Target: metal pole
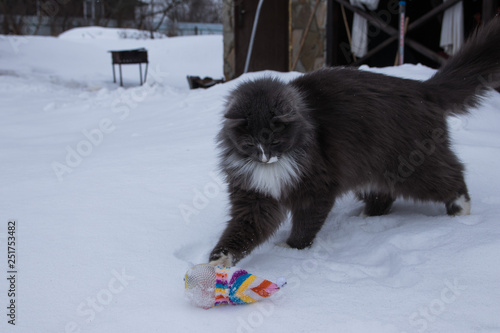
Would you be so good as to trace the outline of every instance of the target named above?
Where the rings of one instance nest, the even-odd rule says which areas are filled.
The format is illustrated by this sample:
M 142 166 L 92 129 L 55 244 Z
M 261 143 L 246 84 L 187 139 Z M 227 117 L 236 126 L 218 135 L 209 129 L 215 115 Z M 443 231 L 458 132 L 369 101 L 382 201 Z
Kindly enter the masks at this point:
M 141 87 L 143 85 L 142 74 L 142 65 L 143 64 L 139 63 L 140 69 L 139 67 L 140 71 L 140 83 Z
M 256 13 L 254 20 L 250 41 L 249 48 L 247 54 L 244 71 L 244 73 L 247 73 L 248 71 L 249 66 L 253 47 L 255 36 L 257 25 L 258 25 L 259 17 L 262 5 L 264 0 L 259 0 Z
M 399 4 L 400 21 L 399 24 L 399 65 L 405 64 L 404 63 L 404 57 L 405 35 L 405 19 L 406 1 L 400 1 Z
M 122 73 L 121 63 L 119 64 L 120 78 L 120 86 L 123 86 Z

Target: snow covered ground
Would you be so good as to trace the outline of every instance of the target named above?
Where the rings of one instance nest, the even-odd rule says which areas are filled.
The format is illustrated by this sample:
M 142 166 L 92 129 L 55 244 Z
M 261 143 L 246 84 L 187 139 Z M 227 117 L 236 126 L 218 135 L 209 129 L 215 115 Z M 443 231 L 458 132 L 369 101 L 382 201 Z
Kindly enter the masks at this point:
M 500 332 L 500 291 L 500 154 L 500 94 L 491 93 L 471 116 L 449 119 L 456 150 L 467 166 L 466 177 L 472 199 L 472 216 L 449 218 L 443 205 L 396 201 L 392 213 L 384 217 L 360 218 L 361 204 L 350 195 L 339 200 L 312 248 L 300 251 L 276 246 L 286 239 L 290 226 L 286 223 L 274 237 L 238 265 L 259 276 L 273 280 L 284 275 L 289 284 L 269 301 L 246 306 L 229 306 L 206 310 L 193 307 L 183 297 L 183 276 L 189 265 L 204 262 L 224 227 L 227 216 L 227 193 L 216 172 L 215 136 L 219 127 L 224 96 L 241 80 L 266 75 L 276 75 L 287 81 L 299 73 L 254 73 L 207 90 L 188 90 L 186 75 L 222 77 L 222 42 L 221 35 L 148 40 L 120 39 L 117 34 L 93 28 L 86 31 L 73 31 L 60 37 L 0 37 L 0 310 L 0 332 L 415 332 Z M 150 68 L 147 85 L 138 87 L 138 66 L 124 66 L 125 89 L 113 83 L 109 50 L 143 47 L 149 50 Z M 422 66 L 406 65 L 398 68 L 364 69 L 418 79 L 428 78 L 434 71 Z M 9 281 L 7 252 L 8 222 L 16 219 L 16 279 Z M 11 300 L 15 300 L 15 327 L 8 323 Z M 14 286 L 15 298 L 7 295 Z

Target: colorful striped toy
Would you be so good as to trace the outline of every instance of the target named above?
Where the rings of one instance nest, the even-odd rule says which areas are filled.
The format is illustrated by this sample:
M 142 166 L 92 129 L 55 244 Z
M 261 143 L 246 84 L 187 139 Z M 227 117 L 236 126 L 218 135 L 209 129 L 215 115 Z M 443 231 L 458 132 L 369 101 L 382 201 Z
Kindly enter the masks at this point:
M 228 304 L 235 305 L 253 303 L 269 297 L 275 293 L 285 284 L 284 279 L 280 283 L 280 285 L 248 273 L 247 271 L 236 267 L 226 267 L 214 266 L 207 264 L 195 265 L 185 274 L 185 287 L 186 295 L 192 304 L 206 309 L 224 304 Z

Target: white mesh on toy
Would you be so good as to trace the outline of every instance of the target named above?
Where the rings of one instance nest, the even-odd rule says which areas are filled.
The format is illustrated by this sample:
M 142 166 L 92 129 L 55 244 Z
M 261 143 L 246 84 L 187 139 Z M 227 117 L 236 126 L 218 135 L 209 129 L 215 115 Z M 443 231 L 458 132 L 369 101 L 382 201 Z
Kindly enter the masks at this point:
M 200 264 L 189 269 L 185 276 L 185 293 L 187 298 L 193 305 L 204 308 L 209 308 L 214 306 L 215 294 L 216 276 L 215 267 L 208 264 Z

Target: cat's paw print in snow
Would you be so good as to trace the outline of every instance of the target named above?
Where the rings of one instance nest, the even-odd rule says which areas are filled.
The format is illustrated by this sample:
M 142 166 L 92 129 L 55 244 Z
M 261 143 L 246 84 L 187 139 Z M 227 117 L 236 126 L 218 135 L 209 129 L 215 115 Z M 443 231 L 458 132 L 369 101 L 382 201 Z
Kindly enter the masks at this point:
M 423 262 L 426 259 L 417 253 L 408 253 L 402 252 L 391 246 L 386 246 L 374 251 L 370 251 L 370 254 L 366 256 L 359 256 L 348 262 L 332 262 L 325 264 L 328 269 L 325 274 L 328 280 L 339 283 L 353 283 L 360 280 L 369 280 L 374 281 L 379 284 L 396 288 L 410 287 L 418 283 L 423 277 L 413 269 L 414 266 Z
M 193 242 L 181 246 L 174 252 L 174 256 L 178 259 L 191 265 L 202 263 L 207 263 L 209 254 L 208 251 L 210 249 L 210 245 L 208 243 L 200 242 Z
M 436 228 L 438 227 L 430 229 L 410 230 L 392 235 L 387 239 L 387 243 L 393 245 L 398 249 L 404 251 L 419 251 L 432 249 L 443 245 L 450 241 L 453 230 L 449 228 Z

